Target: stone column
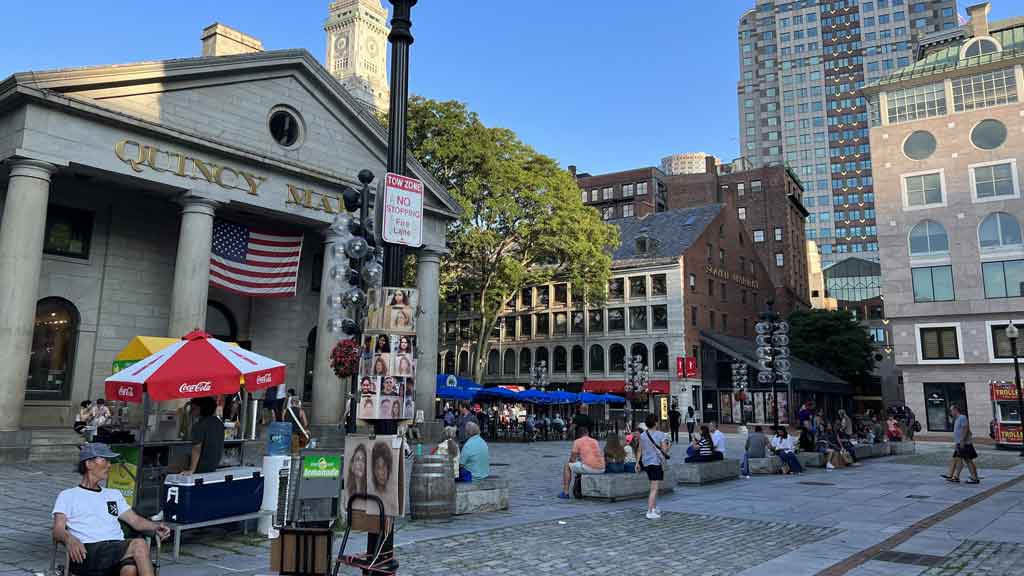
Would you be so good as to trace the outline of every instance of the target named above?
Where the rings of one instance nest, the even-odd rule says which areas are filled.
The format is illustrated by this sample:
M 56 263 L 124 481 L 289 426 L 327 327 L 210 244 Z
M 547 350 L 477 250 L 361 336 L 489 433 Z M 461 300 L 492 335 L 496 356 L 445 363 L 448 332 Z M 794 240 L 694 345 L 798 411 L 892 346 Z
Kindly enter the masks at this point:
M 324 257 L 318 313 L 314 374 L 311 425 L 318 427 L 330 427 L 332 430 L 338 428 L 338 424 L 343 424 L 350 383 L 340 381 L 331 368 L 329 359 L 332 349 L 342 336 L 340 332 L 330 332 L 327 327 L 333 313 L 327 301 L 334 290 L 335 280 L 331 278 L 330 273 L 332 266 L 331 252 L 335 244 L 341 241 L 341 236 L 328 229 L 324 244 Z M 318 429 L 319 436 L 323 438 L 328 431 Z
M 211 252 L 214 213 L 217 202 L 196 196 L 186 196 L 184 200 L 175 265 L 168 332 L 170 337 L 179 338 L 195 329 L 204 329 L 208 297 L 209 281 L 209 264 Z
M 51 175 L 58 167 L 48 163 L 25 159 L 9 160 L 10 172 L 7 194 L 0 225 L 0 432 L 14 432 L 20 427 L 33 333 Z
M 417 369 L 415 391 L 416 410 L 423 410 L 425 422 L 435 421 L 434 413 L 436 377 L 438 373 L 437 358 L 439 348 L 438 333 L 439 311 L 439 277 L 440 259 L 444 250 L 431 247 L 425 247 L 417 252 L 417 283 L 419 312 L 416 325 L 417 345 Z

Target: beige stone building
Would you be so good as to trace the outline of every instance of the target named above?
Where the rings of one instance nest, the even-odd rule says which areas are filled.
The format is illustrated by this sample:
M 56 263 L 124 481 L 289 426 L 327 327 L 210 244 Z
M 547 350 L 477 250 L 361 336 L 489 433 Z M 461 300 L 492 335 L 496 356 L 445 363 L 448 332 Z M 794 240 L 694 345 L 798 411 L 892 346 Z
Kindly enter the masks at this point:
M 323 258 L 338 238 L 327 229 L 340 207 L 343 186 L 358 186 L 357 173 L 367 168 L 383 181 L 387 154 L 386 134 L 381 125 L 305 50 L 267 51 L 220 56 L 208 43 L 201 58 L 15 74 L 0 82 L 0 396 L 0 460 L 23 458 L 33 427 L 71 428 L 79 401 L 100 397 L 115 356 L 135 335 L 178 337 L 197 327 L 287 363 L 287 384 L 312 402 L 311 424 L 334 429 L 343 418 L 345 391 L 326 361 L 334 340 L 328 336 L 330 270 Z M 290 232 L 303 238 L 293 296 L 271 298 L 244 296 L 209 284 L 212 240 L 218 220 L 259 230 Z M 421 309 L 417 336 L 422 343 L 418 375 L 421 406 L 432 406 L 435 370 L 439 259 L 445 248 L 445 226 L 460 208 L 419 164 L 409 159 L 409 173 L 425 182 L 423 248 L 417 251 Z M 206 43 L 232 38 L 230 30 L 203 34 Z
M 815 309 L 834 310 L 838 309 L 836 299 L 828 296 L 826 292 L 824 275 L 822 270 L 820 249 L 815 241 L 806 240 L 807 260 L 808 284 L 810 296 L 811 307 Z
M 1024 244 L 1020 228 L 1024 210 L 1020 190 L 1018 156 L 1024 147 L 1024 110 L 1019 101 L 1024 55 L 1024 19 L 988 23 L 988 2 L 968 8 L 970 23 L 962 28 L 923 38 L 917 61 L 864 90 L 871 105 L 871 135 L 878 213 L 878 226 L 886 316 L 891 323 L 895 363 L 902 370 L 906 402 L 917 414 L 926 432 L 947 432 L 953 430 L 947 409 L 954 403 L 965 405 L 976 434 L 983 433 L 992 415 L 988 384 L 991 379 L 1014 379 L 1005 325 L 1024 320 Z
M 329 14 L 324 25 L 326 36 L 326 54 L 325 65 L 332 75 L 339 80 L 349 93 L 372 110 L 387 113 L 389 108 L 390 94 L 386 63 L 390 28 L 387 24 L 388 12 L 380 0 L 338 0 L 330 3 Z
M 690 174 L 701 174 L 707 171 L 706 157 L 713 157 L 714 166 L 720 165 L 721 161 L 719 158 L 704 152 L 691 152 L 675 154 L 665 157 L 661 161 L 661 170 L 667 175 Z

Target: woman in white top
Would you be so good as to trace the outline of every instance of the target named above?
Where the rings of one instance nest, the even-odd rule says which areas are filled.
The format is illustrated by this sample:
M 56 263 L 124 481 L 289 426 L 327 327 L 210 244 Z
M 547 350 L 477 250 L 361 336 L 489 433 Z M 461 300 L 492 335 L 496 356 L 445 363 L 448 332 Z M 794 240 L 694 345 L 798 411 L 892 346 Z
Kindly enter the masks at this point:
M 783 465 L 783 473 L 788 474 L 792 473 L 801 474 L 803 470 L 794 452 L 794 440 L 789 436 L 787 428 L 781 425 L 777 430 L 776 434 L 770 441 L 772 451 L 779 457 Z
M 686 416 L 686 423 L 688 434 L 688 441 L 693 442 L 696 419 L 695 411 L 692 405 L 688 406 Z

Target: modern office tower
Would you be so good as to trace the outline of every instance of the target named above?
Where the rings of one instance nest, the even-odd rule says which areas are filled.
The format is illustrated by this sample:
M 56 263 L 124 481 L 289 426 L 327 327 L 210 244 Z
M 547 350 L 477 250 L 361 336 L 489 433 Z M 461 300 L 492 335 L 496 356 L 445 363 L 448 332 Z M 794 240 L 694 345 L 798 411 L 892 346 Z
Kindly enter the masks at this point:
M 738 29 L 740 79 L 737 86 L 741 152 L 754 166 L 786 163 L 804 183 L 804 204 L 810 212 L 807 221 L 807 237 L 819 243 L 824 269 L 849 255 L 878 262 L 873 178 L 865 102 L 860 90 L 866 84 L 913 62 L 918 39 L 926 34 L 957 28 L 956 0 L 758 0 L 755 7 L 741 16 Z
M 696 174 L 705 173 L 707 169 L 706 161 L 706 157 L 712 156 L 715 166 L 722 164 L 720 159 L 704 152 L 691 152 L 670 155 L 661 159 L 661 170 L 667 175 L 690 174 Z

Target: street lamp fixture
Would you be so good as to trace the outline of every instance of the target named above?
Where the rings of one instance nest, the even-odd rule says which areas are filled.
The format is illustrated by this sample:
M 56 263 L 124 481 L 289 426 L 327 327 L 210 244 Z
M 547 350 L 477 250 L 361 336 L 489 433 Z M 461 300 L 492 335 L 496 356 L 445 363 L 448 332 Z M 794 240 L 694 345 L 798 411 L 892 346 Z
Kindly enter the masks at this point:
M 626 359 L 624 389 L 625 392 L 647 393 L 649 389 L 650 379 L 649 371 L 641 356 L 635 355 Z
M 1018 358 L 1017 343 L 1019 336 L 1019 330 L 1011 321 L 1005 330 L 1005 333 L 1010 343 L 1015 375 L 1015 381 L 1018 397 L 1018 419 L 1023 438 L 1024 436 L 1024 393 L 1022 393 L 1022 388 Z M 1020 455 L 1024 458 L 1024 441 L 1022 441 Z
M 548 378 L 547 362 L 543 360 L 537 362 L 531 372 L 531 387 L 543 390 L 549 385 Z

